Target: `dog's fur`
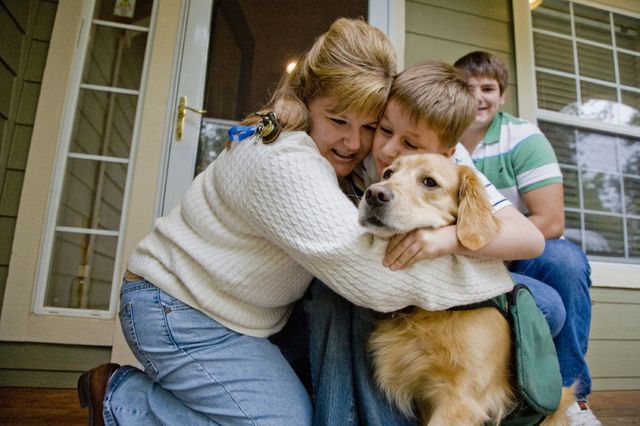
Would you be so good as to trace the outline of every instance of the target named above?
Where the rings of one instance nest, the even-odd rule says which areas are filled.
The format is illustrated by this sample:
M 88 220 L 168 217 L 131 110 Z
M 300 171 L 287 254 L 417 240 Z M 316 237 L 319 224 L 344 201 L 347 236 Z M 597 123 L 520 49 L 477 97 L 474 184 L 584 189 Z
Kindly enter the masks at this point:
M 491 421 L 497 423 L 512 410 L 515 399 L 510 377 L 511 339 L 509 325 L 497 308 L 485 307 L 471 310 L 430 312 L 417 308 L 409 313 L 398 313 L 379 322 L 369 341 L 377 382 L 384 393 L 406 416 L 415 416 L 415 407 L 424 425 L 479 425 Z M 483 186 L 473 170 L 465 166 L 457 166 L 444 156 L 433 154 L 419 154 L 399 158 L 383 172 L 383 181 L 369 187 L 360 205 L 360 222 L 376 236 L 385 238 L 419 228 L 434 228 L 457 223 L 457 236 L 462 245 L 475 251 L 493 239 L 499 230 L 499 223 L 493 214 Z M 560 425 L 569 424 L 564 413 L 573 400 L 572 389 L 563 389 L 563 401 L 556 413 L 545 420 L 544 425 Z

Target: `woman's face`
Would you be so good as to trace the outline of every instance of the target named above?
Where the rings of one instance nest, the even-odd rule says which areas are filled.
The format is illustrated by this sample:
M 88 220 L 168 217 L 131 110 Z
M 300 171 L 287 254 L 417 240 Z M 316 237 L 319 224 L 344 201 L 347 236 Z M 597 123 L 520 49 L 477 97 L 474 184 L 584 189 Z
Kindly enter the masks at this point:
M 332 113 L 336 103 L 333 97 L 317 97 L 308 102 L 311 126 L 310 135 L 315 142 L 321 153 L 333 166 L 338 177 L 346 177 L 361 160 L 370 152 L 377 123 L 377 117 L 373 115 L 369 116 L 364 116 L 349 112 L 338 114 Z

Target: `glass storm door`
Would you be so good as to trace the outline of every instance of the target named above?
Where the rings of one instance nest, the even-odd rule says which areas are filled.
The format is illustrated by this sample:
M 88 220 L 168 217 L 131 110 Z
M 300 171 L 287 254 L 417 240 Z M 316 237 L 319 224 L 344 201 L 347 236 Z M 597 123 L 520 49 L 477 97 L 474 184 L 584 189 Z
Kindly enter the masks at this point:
M 265 103 L 289 64 L 310 47 L 317 36 L 326 31 L 337 17 L 368 17 L 369 21 L 382 28 L 387 20 L 389 0 L 327 0 L 320 2 L 310 2 L 306 0 L 279 0 L 269 1 L 237 0 L 185 1 L 182 26 L 181 45 L 178 49 L 183 54 L 178 63 L 176 89 L 174 93 L 174 124 L 169 145 L 163 195 L 158 213 L 165 214 L 178 203 L 194 177 L 211 163 L 225 146 L 227 130 L 249 113 L 256 111 Z

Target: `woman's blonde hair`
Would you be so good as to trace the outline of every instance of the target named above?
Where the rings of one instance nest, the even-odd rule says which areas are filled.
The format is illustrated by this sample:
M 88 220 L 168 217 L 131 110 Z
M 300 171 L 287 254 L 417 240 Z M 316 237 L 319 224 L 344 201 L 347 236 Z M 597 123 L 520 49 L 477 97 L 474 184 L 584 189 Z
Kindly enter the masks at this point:
M 283 77 L 267 105 L 270 109 L 279 100 L 286 100 L 294 104 L 299 111 L 299 119 L 292 123 L 287 123 L 286 130 L 308 130 L 310 126 L 307 104 L 313 99 L 319 97 L 333 97 L 337 102 L 334 113 L 339 114 L 349 111 L 378 117 L 384 108 L 396 70 L 396 62 L 395 53 L 389 39 L 379 30 L 371 26 L 361 19 L 338 18 L 331 26 L 327 32 L 320 36 L 291 73 Z

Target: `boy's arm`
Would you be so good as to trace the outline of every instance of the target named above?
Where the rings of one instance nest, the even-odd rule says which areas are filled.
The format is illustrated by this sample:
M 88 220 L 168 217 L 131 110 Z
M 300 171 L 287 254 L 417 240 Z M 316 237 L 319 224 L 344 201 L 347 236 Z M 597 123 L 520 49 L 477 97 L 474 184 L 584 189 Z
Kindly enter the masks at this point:
M 415 230 L 407 234 L 396 235 L 389 242 L 383 264 L 393 270 L 405 269 L 420 260 L 429 259 L 450 254 L 465 255 L 500 260 L 516 260 L 536 257 L 540 255 L 544 248 L 544 237 L 535 225 L 512 206 L 508 205 L 494 213 L 501 222 L 501 228 L 496 237 L 486 245 L 477 251 L 471 251 L 462 246 L 456 236 L 456 225 L 447 226 L 433 230 L 421 229 Z
M 528 218 L 542 233 L 546 239 L 556 239 L 562 236 L 564 232 L 565 217 L 564 214 L 563 185 L 560 183 L 554 183 L 530 191 L 522 194 L 522 198 L 525 203 L 530 214 Z

